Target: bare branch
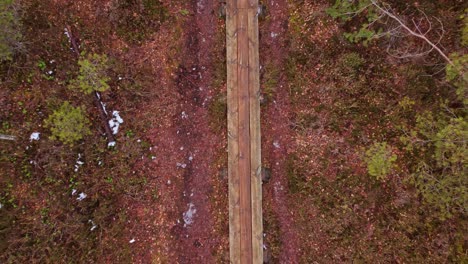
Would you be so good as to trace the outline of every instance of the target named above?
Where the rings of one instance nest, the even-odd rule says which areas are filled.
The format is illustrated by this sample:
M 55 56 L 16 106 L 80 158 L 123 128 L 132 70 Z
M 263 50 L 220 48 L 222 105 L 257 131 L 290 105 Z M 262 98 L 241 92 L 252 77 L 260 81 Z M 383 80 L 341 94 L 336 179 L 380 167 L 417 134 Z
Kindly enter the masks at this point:
M 0 140 L 6 140 L 15 141 L 16 139 L 16 137 L 12 135 L 10 135 L 0 134 Z
M 448 63 L 453 66 L 455 66 L 451 59 L 433 42 L 427 38 L 425 34 L 424 33 L 423 35 L 413 20 L 414 25 L 415 24 L 417 32 L 408 27 L 400 18 L 395 15 L 387 8 L 378 4 L 376 0 L 371 0 L 371 3 L 379 10 L 383 13 L 397 22 L 404 29 L 411 35 L 421 39 L 426 42 L 426 43 L 432 47 L 432 50 L 436 50 L 443 58 Z

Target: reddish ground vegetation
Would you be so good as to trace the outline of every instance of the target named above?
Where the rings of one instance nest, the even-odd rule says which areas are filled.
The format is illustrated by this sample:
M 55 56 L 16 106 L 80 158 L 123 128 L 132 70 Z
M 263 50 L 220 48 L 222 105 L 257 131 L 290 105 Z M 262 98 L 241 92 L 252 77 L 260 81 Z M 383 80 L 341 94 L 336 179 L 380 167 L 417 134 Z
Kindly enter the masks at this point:
M 219 15 L 220 2 L 207 0 L 185 1 L 110 0 L 57 1 L 22 0 L 23 34 L 27 42 L 27 53 L 16 55 L 13 62 L 0 64 L 0 133 L 18 136 L 16 142 L 0 141 L 0 261 L 7 263 L 29 262 L 180 263 L 229 263 L 226 159 L 225 38 L 224 20 Z M 414 262 L 437 263 L 466 261 L 466 217 L 438 218 L 435 210 L 426 204 L 409 181 L 412 160 L 399 140 L 402 125 L 412 126 L 417 112 L 434 109 L 440 97 L 449 97 L 450 84 L 445 83 L 439 65 L 427 66 L 420 61 L 391 59 L 380 44 L 351 44 L 343 38 L 344 26 L 325 14 L 330 1 L 265 1 L 266 15 L 260 18 L 260 48 L 262 103 L 262 162 L 272 175 L 264 184 L 264 218 L 265 246 L 271 263 Z M 78 72 L 77 59 L 64 32 L 65 26 L 70 28 L 84 52 L 106 54 L 109 58 L 110 89 L 101 95 L 107 109 L 120 111 L 124 121 L 117 136 L 117 147 L 108 149 L 100 118 L 91 98 L 66 87 Z M 50 138 L 50 132 L 42 123 L 64 100 L 83 107 L 91 123 L 92 134 L 70 147 Z M 372 142 L 386 141 L 398 159 L 391 173 L 382 181 L 369 176 L 363 156 Z M 459 8 L 453 1 L 444 1 L 454 8 L 444 10 L 436 4 L 432 14 L 447 16 L 447 35 L 443 43 L 449 51 L 456 48 Z M 407 97 L 415 104 L 412 112 L 401 106 Z M 39 141 L 30 140 L 31 132 L 41 132 Z M 438 61 L 431 53 L 429 62 Z M 88 196 L 79 201 L 80 192 Z M 431 1 L 419 1 L 432 7 Z

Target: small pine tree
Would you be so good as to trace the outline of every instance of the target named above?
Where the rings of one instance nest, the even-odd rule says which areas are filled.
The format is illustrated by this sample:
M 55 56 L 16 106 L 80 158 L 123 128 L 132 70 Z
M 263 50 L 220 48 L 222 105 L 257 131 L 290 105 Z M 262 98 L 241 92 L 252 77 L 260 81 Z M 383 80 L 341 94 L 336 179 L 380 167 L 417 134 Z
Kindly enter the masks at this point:
M 110 80 L 106 73 L 108 66 L 108 59 L 106 55 L 93 54 L 89 54 L 81 58 L 78 63 L 80 67 L 79 74 L 77 78 L 70 84 L 70 88 L 75 89 L 81 90 L 84 94 L 89 94 L 95 91 L 103 92 L 109 89 L 108 81 Z
M 54 111 L 45 121 L 45 127 L 49 127 L 52 134 L 51 138 L 55 140 L 60 140 L 65 144 L 72 145 L 83 138 L 85 136 L 90 134 L 89 125 L 90 123 L 83 110 L 81 107 L 74 107 L 67 101 L 65 101 L 58 110 Z
M 367 165 L 368 174 L 374 177 L 378 180 L 384 180 L 391 171 L 397 158 L 396 155 L 392 154 L 391 148 L 387 145 L 386 141 L 381 143 L 377 142 L 372 145 L 365 153 L 365 161 Z
M 21 49 L 22 45 L 21 41 L 22 35 L 20 30 L 21 28 L 21 22 L 18 15 L 17 11 L 17 7 L 13 0 L 1 0 L 0 3 L 0 61 L 11 60 L 15 52 Z
M 363 42 L 364 45 L 366 45 L 373 40 L 376 39 L 376 35 L 381 33 L 382 29 L 378 29 L 376 30 L 371 27 L 379 18 L 378 12 L 371 4 L 371 0 L 360 0 L 356 1 L 342 0 L 336 0 L 333 6 L 327 9 L 326 12 L 331 16 L 344 22 L 350 21 L 354 16 L 360 13 L 364 10 L 366 10 L 366 19 L 369 23 L 363 23 L 359 29 L 352 32 L 346 32 L 344 35 L 350 42 L 355 43 Z

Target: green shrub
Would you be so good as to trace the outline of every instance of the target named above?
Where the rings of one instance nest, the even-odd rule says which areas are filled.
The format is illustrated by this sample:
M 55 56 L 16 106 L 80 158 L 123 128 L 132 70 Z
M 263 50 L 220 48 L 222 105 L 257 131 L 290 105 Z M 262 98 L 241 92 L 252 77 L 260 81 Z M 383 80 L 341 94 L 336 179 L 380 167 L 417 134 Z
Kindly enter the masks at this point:
M 13 0 L 1 0 L 0 3 L 0 61 L 11 60 L 15 52 L 22 48 L 22 44 L 20 41 L 22 37 L 21 30 L 20 32 L 21 24 L 19 17 L 16 11 L 16 7 Z
M 402 137 L 402 141 L 412 153 L 416 153 L 419 157 L 412 174 L 410 180 L 415 186 L 426 202 L 439 211 L 439 216 L 444 219 L 452 217 L 456 213 L 466 214 L 468 207 L 468 172 L 466 164 L 468 164 L 468 147 L 467 143 L 468 135 L 468 122 L 462 117 L 450 117 L 442 113 L 435 117 L 431 112 L 427 112 L 421 115 L 418 115 L 416 128 L 410 132 L 409 136 Z
M 382 31 L 382 29 L 375 26 L 376 23 L 380 18 L 379 14 L 377 9 L 372 5 L 370 0 L 360 0 L 356 1 L 342 0 L 336 0 L 333 6 L 327 9 L 326 12 L 335 19 L 338 19 L 344 22 L 350 21 L 354 18 L 361 13 L 365 13 L 365 17 L 366 23 L 362 23 L 358 29 L 352 32 L 347 32 L 344 34 L 345 38 L 354 43 L 358 43 L 363 42 L 364 45 L 366 45 L 371 41 L 377 38 Z
M 111 79 L 108 77 L 106 72 L 108 68 L 108 59 L 106 55 L 88 54 L 88 55 L 80 59 L 78 63 L 80 67 L 79 74 L 77 78 L 70 83 L 70 88 L 75 89 L 81 90 L 83 93 L 88 94 L 92 93 L 94 91 L 103 92 L 109 89 L 108 81 Z
M 351 53 L 346 53 L 340 58 L 339 65 L 340 69 L 343 73 L 355 76 L 356 74 L 362 67 L 365 63 L 366 62 L 358 53 L 354 52 L 349 52 Z
M 466 47 L 468 46 L 468 16 L 464 16 L 463 18 L 463 22 L 462 37 L 462 45 Z M 465 13 L 468 12 L 468 8 L 467 10 L 466 8 Z
M 45 121 L 45 126 L 49 128 L 52 134 L 51 138 L 55 140 L 59 140 L 68 145 L 72 145 L 83 138 L 85 136 L 90 134 L 89 125 L 90 123 L 83 110 L 81 107 L 74 107 L 67 101 L 62 104 L 60 108 L 52 113 Z
M 468 84 L 468 54 L 462 55 L 457 53 L 453 53 L 449 55 L 453 62 L 453 65 L 447 63 L 446 70 L 446 80 L 450 82 L 457 88 L 456 92 L 459 99 L 464 102 L 465 105 L 468 104 L 468 88 L 467 90 Z
M 374 177 L 378 180 L 383 180 L 391 171 L 397 158 L 396 155 L 392 154 L 391 148 L 387 144 L 386 142 L 377 142 L 372 145 L 365 153 L 365 161 L 367 165 L 368 174 Z

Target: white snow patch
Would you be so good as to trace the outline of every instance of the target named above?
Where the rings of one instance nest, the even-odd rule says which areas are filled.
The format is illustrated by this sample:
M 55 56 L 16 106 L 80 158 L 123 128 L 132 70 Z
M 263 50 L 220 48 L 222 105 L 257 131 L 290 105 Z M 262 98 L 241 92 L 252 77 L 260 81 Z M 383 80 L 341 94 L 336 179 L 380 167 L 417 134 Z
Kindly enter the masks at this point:
M 274 185 L 274 190 L 276 193 L 280 192 L 284 190 L 284 187 L 280 184 L 282 183 L 276 182 Z
M 111 147 L 115 147 L 116 143 L 115 141 L 112 141 L 108 143 L 108 147 L 110 148 Z
M 188 205 L 188 209 L 187 211 L 183 213 L 184 227 L 185 227 L 192 224 L 194 222 L 193 218 L 197 211 L 194 204 L 193 203 L 189 203 Z
M 81 192 L 78 197 L 77 200 L 80 201 L 81 201 L 87 197 L 87 194 L 86 194 L 82 192 Z
M 77 191 L 76 189 L 72 189 L 71 195 L 75 195 Z
M 182 119 L 188 119 L 188 115 L 184 110 L 181 114 Z
M 78 157 L 76 161 L 76 164 L 74 166 L 74 172 L 78 172 L 79 168 L 83 165 L 84 165 L 84 162 L 79 159 L 81 159 L 81 155 L 79 152 Z
M 100 102 L 103 109 L 107 116 L 108 113 L 106 108 L 106 104 L 101 101 Z
M 82 161 L 81 160 L 81 153 L 78 153 L 78 158 L 76 160 L 75 168 L 75 172 L 79 172 L 77 171 L 79 170 L 82 165 L 83 167 L 84 162 Z
M 278 149 L 281 147 L 279 142 L 276 140 L 273 142 L 273 146 Z
M 271 32 L 271 38 L 275 38 L 280 34 L 277 33 Z
M 114 110 L 112 113 L 112 117 L 113 116 L 111 120 L 109 120 L 109 125 L 112 130 L 114 135 L 115 135 L 118 133 L 120 124 L 121 124 L 124 122 L 122 118 L 120 117 L 119 112 Z
M 180 162 L 176 163 L 176 167 L 180 168 L 184 168 L 184 170 L 187 166 L 187 164 L 183 163 L 178 163 Z
M 89 222 L 92 226 L 90 229 L 90 231 L 92 231 L 97 228 L 97 226 L 94 221 L 90 219 L 89 221 L 88 219 L 88 224 Z
M 136 241 L 133 237 L 129 242 L 131 244 L 135 242 Z
M 70 33 L 69 33 L 67 28 L 64 29 L 64 34 L 66 35 L 70 42 L 71 42 L 71 37 Z
M 188 161 L 192 161 L 193 160 L 193 156 L 191 154 L 188 159 L 190 160 Z
M 36 140 L 36 141 L 40 139 L 40 132 L 33 132 L 30 136 L 30 141 Z

